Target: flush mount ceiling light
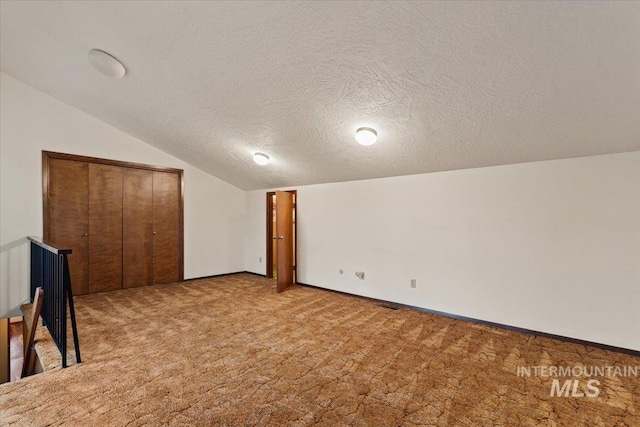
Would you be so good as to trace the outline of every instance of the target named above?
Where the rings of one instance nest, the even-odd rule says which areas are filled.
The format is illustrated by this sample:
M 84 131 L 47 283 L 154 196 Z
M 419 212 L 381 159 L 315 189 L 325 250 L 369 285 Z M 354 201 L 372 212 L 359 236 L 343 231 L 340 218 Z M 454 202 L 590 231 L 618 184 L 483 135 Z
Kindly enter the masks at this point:
M 268 155 L 259 152 L 254 154 L 253 158 L 254 162 L 261 166 L 266 165 L 268 164 L 270 160 Z
M 377 133 L 374 129 L 367 127 L 360 127 L 356 132 L 355 138 L 358 143 L 362 145 L 367 146 L 371 145 L 375 143 L 377 139 Z
M 121 78 L 126 74 L 126 70 L 123 64 L 118 59 L 103 51 L 96 49 L 92 49 L 88 55 L 88 60 L 91 65 L 102 74 L 111 78 Z

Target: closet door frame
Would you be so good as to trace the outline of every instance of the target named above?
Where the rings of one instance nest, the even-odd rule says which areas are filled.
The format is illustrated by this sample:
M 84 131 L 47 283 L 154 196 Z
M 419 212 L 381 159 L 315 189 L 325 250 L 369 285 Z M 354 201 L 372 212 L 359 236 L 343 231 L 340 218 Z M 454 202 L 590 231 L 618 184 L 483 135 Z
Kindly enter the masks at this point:
M 49 183 L 49 159 L 57 159 L 116 166 L 126 168 L 130 168 L 179 174 L 179 249 L 179 281 L 184 280 L 184 171 L 181 169 L 122 161 L 84 156 L 78 155 L 47 151 L 42 150 L 42 181 L 43 213 L 43 238 L 45 242 L 50 241 L 50 227 L 48 203 Z

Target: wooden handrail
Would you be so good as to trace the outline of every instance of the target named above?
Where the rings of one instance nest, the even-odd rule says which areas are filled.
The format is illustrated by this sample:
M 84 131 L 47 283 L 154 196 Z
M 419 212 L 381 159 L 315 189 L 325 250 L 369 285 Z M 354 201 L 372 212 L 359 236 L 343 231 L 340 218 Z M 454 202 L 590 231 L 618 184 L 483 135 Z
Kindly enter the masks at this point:
M 72 250 L 68 248 L 63 247 L 54 243 L 46 241 L 40 238 L 32 236 L 26 237 L 32 242 L 41 247 L 57 255 L 62 254 L 71 254 Z
M 21 375 L 21 377 L 25 377 L 34 373 L 36 356 L 34 346 L 35 336 L 38 320 L 41 314 L 44 292 L 42 288 L 38 287 L 35 292 L 31 315 L 30 324 L 28 327 L 28 338 L 24 341 L 23 364 Z

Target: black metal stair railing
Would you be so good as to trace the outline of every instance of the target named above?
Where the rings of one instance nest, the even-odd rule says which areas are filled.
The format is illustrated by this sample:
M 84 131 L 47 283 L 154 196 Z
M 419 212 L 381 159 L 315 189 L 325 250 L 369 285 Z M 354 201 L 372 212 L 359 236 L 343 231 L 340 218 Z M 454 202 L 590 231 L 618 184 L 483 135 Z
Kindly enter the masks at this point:
M 71 249 L 57 248 L 34 237 L 29 237 L 31 244 L 31 258 L 30 266 L 31 274 L 30 283 L 31 287 L 30 294 L 31 302 L 33 302 L 33 296 L 37 287 L 42 287 L 44 291 L 44 296 L 41 314 L 43 322 L 49 331 L 62 356 L 62 367 L 67 368 L 67 321 L 69 317 L 71 323 L 77 364 L 81 362 L 80 352 L 71 285 L 68 260 L 67 256 L 72 253 Z M 67 307 L 69 311 L 67 316 Z

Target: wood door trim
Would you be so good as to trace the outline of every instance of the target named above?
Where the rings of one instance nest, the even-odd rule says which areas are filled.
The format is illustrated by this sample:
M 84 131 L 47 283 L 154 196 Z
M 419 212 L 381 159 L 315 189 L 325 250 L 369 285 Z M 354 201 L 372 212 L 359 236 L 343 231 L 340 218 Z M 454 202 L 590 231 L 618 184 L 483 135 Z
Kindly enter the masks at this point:
M 180 190 L 179 199 L 179 260 L 179 280 L 184 282 L 184 171 L 181 169 L 177 169 L 179 176 L 179 192 Z
M 266 192 L 266 256 L 266 277 L 273 279 L 273 197 L 277 193 L 273 192 Z
M 49 190 L 49 160 L 50 158 L 47 151 L 42 151 L 42 193 L 43 201 L 42 199 L 43 213 L 43 241 L 47 241 L 50 242 L 49 215 L 48 216 L 49 208 L 48 210 Z
M 175 168 L 129 162 L 63 153 L 42 150 L 42 186 L 43 204 L 43 239 L 48 241 L 50 234 L 50 226 L 48 214 L 49 176 L 49 159 L 58 159 L 101 164 L 130 168 L 140 169 L 173 173 L 179 174 L 179 186 L 180 190 L 179 199 L 180 203 L 179 210 L 179 280 L 184 280 L 184 170 Z
M 59 159 L 102 164 L 122 167 L 142 169 L 166 172 L 183 173 L 182 169 L 154 165 L 150 165 L 132 162 L 106 159 L 63 153 L 47 151 L 43 151 L 43 160 L 45 155 L 49 158 L 55 158 Z
M 293 212 L 294 210 L 293 219 L 294 246 L 293 272 L 294 270 L 294 285 L 297 281 L 298 274 L 297 269 L 297 257 L 298 251 L 297 242 L 298 232 L 297 228 L 298 220 L 297 209 L 298 199 L 297 190 L 292 190 L 290 191 L 293 195 Z

